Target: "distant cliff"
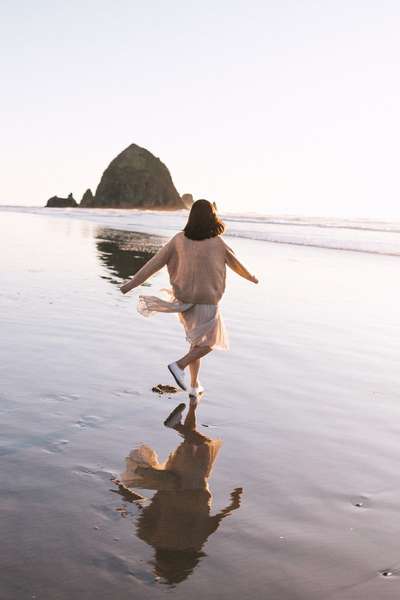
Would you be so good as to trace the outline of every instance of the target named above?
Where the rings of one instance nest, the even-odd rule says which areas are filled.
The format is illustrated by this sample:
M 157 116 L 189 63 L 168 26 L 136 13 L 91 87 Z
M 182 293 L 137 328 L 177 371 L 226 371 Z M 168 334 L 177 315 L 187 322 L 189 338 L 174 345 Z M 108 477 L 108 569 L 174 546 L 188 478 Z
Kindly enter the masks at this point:
M 114 159 L 105 171 L 98 186 L 94 197 L 90 190 L 86 191 L 79 206 L 84 207 L 115 208 L 128 208 L 162 210 L 175 210 L 187 208 L 185 204 L 181 199 L 173 183 L 168 169 L 162 162 L 148 151 L 136 145 L 132 144 Z

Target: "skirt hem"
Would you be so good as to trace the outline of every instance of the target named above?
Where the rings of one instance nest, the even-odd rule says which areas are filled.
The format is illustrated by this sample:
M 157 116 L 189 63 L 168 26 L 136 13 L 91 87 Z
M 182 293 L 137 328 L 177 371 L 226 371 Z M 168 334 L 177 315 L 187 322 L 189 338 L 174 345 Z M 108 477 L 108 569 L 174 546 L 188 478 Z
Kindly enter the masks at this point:
M 164 292 L 163 298 L 159 298 L 155 296 L 139 296 L 139 301 L 137 308 L 138 312 L 144 316 L 148 317 L 159 312 L 172 313 L 181 321 L 186 333 L 186 339 L 192 346 L 209 347 L 216 350 L 225 351 L 229 350 L 229 340 L 220 312 L 218 305 L 214 305 L 190 303 L 185 303 L 175 298 L 173 294 L 172 290 L 160 290 Z

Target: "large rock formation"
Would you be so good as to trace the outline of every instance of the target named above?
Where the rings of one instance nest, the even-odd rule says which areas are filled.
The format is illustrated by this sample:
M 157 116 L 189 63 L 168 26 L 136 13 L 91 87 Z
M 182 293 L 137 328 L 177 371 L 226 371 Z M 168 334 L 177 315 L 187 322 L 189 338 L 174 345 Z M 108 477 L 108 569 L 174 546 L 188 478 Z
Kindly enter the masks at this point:
M 49 199 L 46 205 L 46 207 L 74 207 L 79 206 L 73 197 L 72 193 L 70 193 L 67 198 L 62 198 L 55 196 Z
M 117 208 L 129 208 L 169 210 L 186 209 L 172 181 L 171 176 L 166 166 L 157 158 L 148 151 L 136 145 L 132 144 L 114 159 L 104 173 L 94 195 L 88 190 L 84 195 L 80 204 L 81 207 Z

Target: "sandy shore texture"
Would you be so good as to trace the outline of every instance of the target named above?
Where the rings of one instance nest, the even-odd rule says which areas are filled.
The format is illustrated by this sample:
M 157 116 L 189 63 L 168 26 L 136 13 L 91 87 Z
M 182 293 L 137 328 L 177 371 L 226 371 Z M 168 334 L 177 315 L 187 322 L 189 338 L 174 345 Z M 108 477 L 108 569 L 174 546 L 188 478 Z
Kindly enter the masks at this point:
M 0 597 L 4 600 L 66 600 L 153 599 L 166 596 L 179 599 L 326 600 L 397 600 L 400 596 L 400 545 L 399 258 L 228 238 L 243 263 L 260 277 L 258 287 L 229 273 L 228 290 L 221 307 L 232 345 L 229 353 L 215 352 L 204 359 L 201 380 L 206 390 L 196 411 L 198 436 L 164 427 L 164 420 L 179 403 L 189 404 L 186 392 L 160 395 L 150 390 L 158 384 L 173 384 L 166 365 L 187 351 L 181 325 L 173 315 L 158 315 L 146 320 L 135 311 L 139 292 L 155 294 L 168 283 L 165 271 L 152 278 L 148 285 L 122 297 L 117 286 L 166 241 L 163 237 L 109 230 L 89 222 L 3 211 L 0 222 L 1 290 L 1 562 Z M 142 452 L 141 485 L 128 492 L 111 479 L 127 470 L 126 457 L 136 461 Z M 148 460 L 159 469 L 165 474 L 150 472 Z

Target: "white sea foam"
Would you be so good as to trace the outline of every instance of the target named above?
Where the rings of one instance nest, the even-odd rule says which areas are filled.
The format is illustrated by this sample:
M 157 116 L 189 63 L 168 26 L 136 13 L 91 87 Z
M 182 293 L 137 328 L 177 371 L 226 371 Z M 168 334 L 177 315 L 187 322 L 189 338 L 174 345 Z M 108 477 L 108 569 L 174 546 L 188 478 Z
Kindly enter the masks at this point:
M 382 220 L 292 216 L 280 215 L 265 215 L 253 213 L 220 213 L 220 217 L 225 223 L 227 227 L 226 235 L 252 239 L 268 242 L 293 244 L 400 256 L 400 220 Z M 76 208 L 62 209 L 56 208 L 1 206 L 0 211 L 14 211 L 56 216 L 62 218 L 75 218 L 87 220 L 98 224 L 118 229 L 169 235 L 184 228 L 189 211 L 166 212 L 162 211 L 143 211 L 112 209 L 92 209 Z

